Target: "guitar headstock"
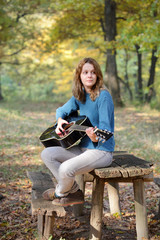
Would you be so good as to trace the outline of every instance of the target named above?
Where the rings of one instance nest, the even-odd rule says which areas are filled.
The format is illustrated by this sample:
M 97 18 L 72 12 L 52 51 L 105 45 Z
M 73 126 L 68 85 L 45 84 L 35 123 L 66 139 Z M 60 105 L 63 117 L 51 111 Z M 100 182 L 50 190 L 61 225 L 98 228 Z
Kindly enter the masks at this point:
M 98 139 L 104 143 L 106 141 L 111 137 L 113 136 L 113 133 L 107 130 L 101 130 L 97 128 L 96 129 L 95 127 L 94 132 L 98 138 Z

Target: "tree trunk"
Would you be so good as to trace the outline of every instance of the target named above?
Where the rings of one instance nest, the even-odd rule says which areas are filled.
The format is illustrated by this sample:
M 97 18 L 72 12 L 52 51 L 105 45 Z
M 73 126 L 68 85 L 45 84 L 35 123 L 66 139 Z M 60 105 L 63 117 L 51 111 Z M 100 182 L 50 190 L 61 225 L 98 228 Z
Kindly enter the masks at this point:
M 125 63 L 125 76 L 124 77 L 126 85 L 125 87 L 128 89 L 130 101 L 134 100 L 133 99 L 133 95 L 129 85 L 128 70 L 128 53 L 126 49 L 125 52 L 125 56 L 126 54 Z
M 156 57 L 155 54 L 157 52 L 157 48 L 154 48 L 152 51 L 151 63 L 150 72 L 149 78 L 147 86 L 149 89 L 148 93 L 146 94 L 146 98 L 147 102 L 150 102 L 152 97 L 154 96 L 154 86 L 153 88 L 155 77 L 155 73 L 156 63 L 158 59 L 157 55 Z
M 143 99 L 143 85 L 142 81 L 143 83 L 142 76 L 142 55 L 139 51 L 140 47 L 137 45 L 135 45 L 137 54 L 138 62 L 138 80 L 137 78 L 138 86 L 138 98 L 142 103 Z
M 0 101 L 3 100 L 2 92 L 1 81 L 1 75 L 0 77 Z
M 117 74 L 116 55 L 116 51 L 113 47 L 107 49 L 107 53 L 106 70 L 104 81 L 105 83 L 108 87 L 111 92 L 115 106 L 122 106 L 123 104 L 120 95 L 120 89 L 119 82 Z M 105 38 L 108 43 L 114 42 L 115 41 L 116 31 L 116 4 L 114 1 L 110 0 L 105 0 L 105 14 L 104 12 L 105 20 Z

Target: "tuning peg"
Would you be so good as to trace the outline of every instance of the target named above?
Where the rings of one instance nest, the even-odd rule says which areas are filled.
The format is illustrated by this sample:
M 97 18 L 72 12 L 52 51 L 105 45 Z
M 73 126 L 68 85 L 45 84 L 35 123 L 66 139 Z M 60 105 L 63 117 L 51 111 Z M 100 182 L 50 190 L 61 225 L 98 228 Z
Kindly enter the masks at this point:
M 109 132 L 106 128 L 105 131 L 105 133 L 108 134 L 110 134 L 110 130 Z

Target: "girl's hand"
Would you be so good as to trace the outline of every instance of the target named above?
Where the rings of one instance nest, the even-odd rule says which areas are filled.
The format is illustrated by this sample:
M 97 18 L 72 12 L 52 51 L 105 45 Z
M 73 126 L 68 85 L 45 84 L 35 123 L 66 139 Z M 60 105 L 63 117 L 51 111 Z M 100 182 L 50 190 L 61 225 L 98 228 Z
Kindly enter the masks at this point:
M 69 123 L 65 120 L 61 118 L 59 118 L 57 122 L 57 126 L 55 130 L 56 134 L 64 136 L 62 135 L 65 135 L 65 131 L 62 126 L 63 124 L 67 124 Z
M 88 136 L 92 141 L 93 142 L 98 142 L 98 139 L 95 133 L 94 132 L 94 128 L 92 127 L 90 127 L 86 129 L 86 133 Z

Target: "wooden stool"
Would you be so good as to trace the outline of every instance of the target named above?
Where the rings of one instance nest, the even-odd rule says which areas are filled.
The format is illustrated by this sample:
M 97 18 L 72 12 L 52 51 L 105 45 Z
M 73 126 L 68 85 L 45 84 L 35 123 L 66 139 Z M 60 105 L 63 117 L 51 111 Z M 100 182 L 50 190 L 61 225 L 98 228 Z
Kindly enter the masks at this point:
M 42 193 L 46 190 L 50 188 L 53 188 L 54 186 L 52 179 L 50 175 L 42 172 L 28 172 L 27 170 L 27 175 L 30 179 L 32 182 L 32 190 L 31 207 L 32 215 L 37 215 L 38 219 L 38 222 L 37 226 L 38 230 L 38 235 L 40 239 L 45 240 L 49 238 L 49 237 L 53 235 L 54 218 L 55 214 L 62 217 L 66 215 L 66 210 L 62 207 L 54 206 L 51 201 L 47 201 L 42 198 Z

